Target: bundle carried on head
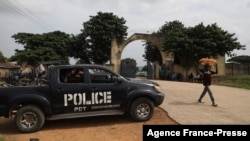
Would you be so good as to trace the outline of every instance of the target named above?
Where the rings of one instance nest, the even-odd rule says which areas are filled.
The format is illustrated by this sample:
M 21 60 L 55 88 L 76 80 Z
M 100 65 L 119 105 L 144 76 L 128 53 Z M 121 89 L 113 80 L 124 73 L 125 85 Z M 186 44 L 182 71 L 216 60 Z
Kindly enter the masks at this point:
M 217 63 L 217 61 L 216 60 L 212 58 L 205 57 L 203 58 L 202 58 L 198 61 L 203 65 L 207 64 L 212 65 L 216 65 Z

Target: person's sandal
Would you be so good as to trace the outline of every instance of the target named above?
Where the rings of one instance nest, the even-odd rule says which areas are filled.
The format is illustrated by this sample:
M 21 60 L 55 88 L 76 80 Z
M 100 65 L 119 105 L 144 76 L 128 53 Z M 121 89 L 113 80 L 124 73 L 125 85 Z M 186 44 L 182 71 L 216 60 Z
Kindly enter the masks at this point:
M 212 104 L 213 107 L 217 107 L 219 105 L 215 104 Z
M 204 103 L 200 100 L 198 100 L 198 103 Z

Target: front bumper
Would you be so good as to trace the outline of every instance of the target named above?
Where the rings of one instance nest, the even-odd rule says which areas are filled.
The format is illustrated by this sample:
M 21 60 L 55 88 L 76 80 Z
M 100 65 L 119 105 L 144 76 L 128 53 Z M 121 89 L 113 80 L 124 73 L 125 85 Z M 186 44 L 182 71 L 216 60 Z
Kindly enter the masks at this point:
M 157 93 L 155 97 L 154 98 L 154 105 L 157 106 L 161 105 L 163 103 L 165 96 L 165 94 L 163 93 Z

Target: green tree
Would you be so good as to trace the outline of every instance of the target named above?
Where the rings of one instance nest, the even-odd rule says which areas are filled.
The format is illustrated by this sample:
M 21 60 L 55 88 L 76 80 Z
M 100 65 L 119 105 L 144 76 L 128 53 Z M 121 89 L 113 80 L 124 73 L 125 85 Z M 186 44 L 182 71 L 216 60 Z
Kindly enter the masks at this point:
M 91 62 L 91 54 L 89 52 L 90 48 L 89 50 L 88 45 L 85 39 L 87 37 L 83 34 L 85 33 L 82 33 L 75 36 L 72 36 L 71 41 L 71 42 L 69 50 L 69 55 L 74 58 L 77 59 L 81 59 L 76 63 L 83 63 L 90 64 Z
M 246 55 L 242 55 L 240 56 L 236 56 L 231 58 L 226 61 L 230 62 L 231 61 L 244 64 L 250 64 L 250 56 Z
M 121 60 L 121 63 L 130 64 L 134 64 L 136 67 L 136 63 L 137 64 L 135 59 L 131 58 L 125 58 Z
M 71 37 L 70 35 L 60 31 L 56 31 L 52 32 L 40 34 L 24 33 L 18 33 L 13 35 L 12 38 L 14 38 L 16 43 L 21 44 L 25 47 L 24 48 L 23 50 L 16 49 L 15 51 L 16 51 L 15 55 L 11 56 L 9 60 L 16 61 L 19 63 L 26 62 L 29 64 L 33 64 L 37 61 L 41 61 L 60 60 L 64 60 L 68 61 L 68 57 L 69 57 L 68 53 L 69 43 L 71 43 Z
M 235 33 L 228 33 L 230 32 L 224 30 L 215 23 L 210 25 L 205 26 L 201 23 L 192 28 L 190 28 L 190 31 L 188 35 L 191 39 L 192 43 L 199 52 L 200 56 L 205 57 L 218 57 L 218 55 L 223 56 L 226 54 L 228 55 L 232 55 L 233 50 L 245 50 L 245 45 L 241 45 L 237 40 L 239 40 L 235 37 Z
M 165 36 L 164 41 L 164 46 L 166 51 L 170 51 L 174 53 L 175 59 L 177 59 L 182 67 L 186 70 L 185 78 L 187 78 L 190 68 L 198 64 L 198 60 L 203 57 L 212 57 L 217 58 L 219 55 L 224 56 L 225 54 L 230 55 L 234 49 L 245 49 L 245 46 L 240 44 L 234 36 L 236 35 L 223 30 L 215 24 L 205 26 L 201 23 L 193 27 L 175 26 L 172 25 L 172 22 L 166 24 L 167 27 L 170 26 L 169 30 L 163 35 Z
M 193 39 L 189 38 L 189 33 L 191 28 L 186 28 L 181 22 L 177 21 L 173 21 L 173 22 L 166 23 L 161 30 L 161 31 L 164 36 L 164 47 L 165 51 L 172 52 L 174 53 L 174 63 L 177 64 L 178 64 L 184 68 L 186 72 L 185 76 L 186 76 L 187 79 L 189 69 L 193 66 L 195 66 L 198 62 L 197 63 L 199 52 L 195 46 L 195 45 L 192 44 L 192 40 Z
M 124 18 L 120 18 L 112 13 L 106 13 L 98 12 L 96 16 L 90 16 L 90 20 L 86 22 L 83 23 L 83 28 L 81 31 L 82 33 L 77 37 L 75 37 L 79 39 L 75 46 L 71 47 L 71 54 L 74 54 L 81 59 L 84 60 L 94 63 L 99 64 L 103 64 L 110 60 L 111 58 L 111 44 L 112 38 L 116 38 L 117 42 L 120 43 L 126 38 L 127 34 L 127 26 L 124 26 L 126 22 Z M 79 53 L 75 53 L 75 52 L 84 51 L 84 56 L 79 55 Z
M 184 25 L 180 22 L 176 20 L 177 21 L 168 22 L 161 27 L 160 28 L 156 33 L 152 33 L 155 35 L 160 37 L 164 37 L 167 38 L 167 36 L 178 36 L 176 35 L 172 35 L 173 33 L 177 33 L 176 34 L 182 30 L 184 29 Z M 148 42 L 147 42 L 144 44 L 145 48 L 145 54 L 143 56 L 145 59 L 151 61 L 151 62 L 158 61 L 162 64 L 162 58 L 160 54 L 160 50 L 155 47 L 152 43 Z M 172 52 L 170 51 L 172 50 L 168 50 L 164 49 L 162 51 Z M 176 57 L 175 61 L 179 60 Z M 178 31 L 179 29 L 180 31 Z M 163 39 L 165 38 L 161 38 Z M 162 45 L 163 47 L 163 44 Z
M 157 61 L 159 61 L 160 64 L 162 64 L 162 57 L 161 57 L 159 49 L 158 49 L 150 42 L 144 42 L 146 43 L 142 45 L 145 46 L 145 51 L 143 57 L 147 60 L 152 62 Z
M 1 51 L 0 52 L 0 63 L 4 63 L 7 62 L 8 59 L 3 55 Z

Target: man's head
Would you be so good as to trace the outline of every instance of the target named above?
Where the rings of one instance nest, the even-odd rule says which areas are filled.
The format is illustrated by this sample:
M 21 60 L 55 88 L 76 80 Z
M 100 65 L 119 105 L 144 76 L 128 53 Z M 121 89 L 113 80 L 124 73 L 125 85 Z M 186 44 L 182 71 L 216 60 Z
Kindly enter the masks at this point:
M 205 64 L 204 66 L 204 70 L 210 70 L 210 65 L 209 64 Z

